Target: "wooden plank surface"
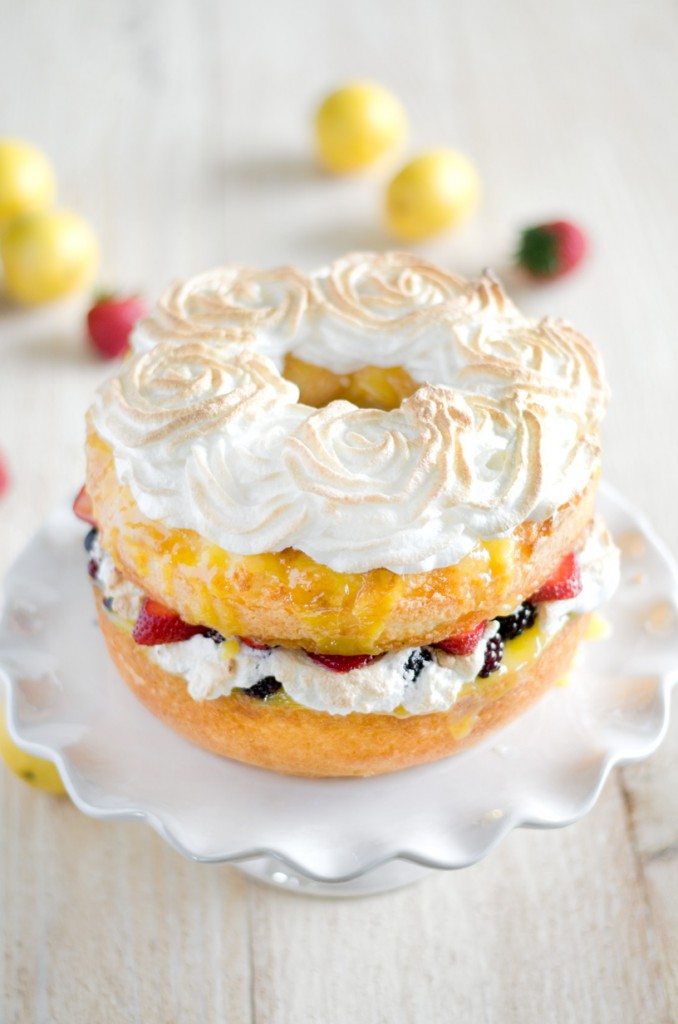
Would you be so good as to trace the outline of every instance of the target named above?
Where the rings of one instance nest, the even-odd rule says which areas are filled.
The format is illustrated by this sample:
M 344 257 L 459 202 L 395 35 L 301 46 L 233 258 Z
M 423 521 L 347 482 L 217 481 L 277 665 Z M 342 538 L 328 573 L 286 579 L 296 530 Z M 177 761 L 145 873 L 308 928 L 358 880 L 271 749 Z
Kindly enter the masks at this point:
M 522 3 L 384 0 L 250 5 L 203 0 L 92 3 L 0 0 L 0 131 L 32 139 L 53 155 L 64 201 L 89 216 L 103 241 L 105 282 L 154 292 L 168 279 L 230 258 L 264 264 L 293 260 L 309 268 L 345 250 L 388 244 L 379 219 L 382 177 L 328 180 L 309 161 L 308 117 L 319 94 L 349 76 L 369 75 L 396 89 L 411 114 L 410 149 L 451 143 L 472 155 L 486 190 L 480 215 L 458 234 L 422 248 L 423 253 L 466 272 L 507 265 L 517 225 L 563 212 L 584 222 L 595 245 L 587 270 L 559 285 L 517 292 L 527 310 L 565 314 L 595 339 L 605 354 L 614 395 L 606 430 L 606 475 L 644 508 L 674 551 L 678 550 L 675 283 L 678 10 L 672 0 Z M 595 1022 L 651 1024 L 678 1020 L 678 725 L 674 723 L 660 751 L 647 762 L 615 772 L 592 814 L 563 832 L 517 832 L 483 863 L 462 873 L 438 876 L 393 895 L 352 902 L 302 900 L 252 885 L 231 869 L 185 863 L 144 826 L 99 824 L 0 772 L 0 1020 L 3 1024 L 105 1022 L 366 1022 Z M 103 368 L 83 353 L 79 300 L 32 314 L 0 308 L 0 444 L 11 460 L 15 485 L 0 506 L 0 571 L 4 570 L 49 509 L 82 474 L 82 416 Z

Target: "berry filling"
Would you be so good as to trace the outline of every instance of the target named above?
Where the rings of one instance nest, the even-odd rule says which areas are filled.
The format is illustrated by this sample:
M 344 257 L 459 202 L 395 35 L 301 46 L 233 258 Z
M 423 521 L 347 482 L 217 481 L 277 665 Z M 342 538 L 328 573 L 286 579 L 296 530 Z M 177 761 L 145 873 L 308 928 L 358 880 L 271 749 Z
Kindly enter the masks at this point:
M 237 638 L 247 646 L 253 649 L 258 650 L 266 650 L 270 649 L 270 645 L 256 640 L 252 638 L 248 637 L 241 636 Z
M 83 542 L 86 551 L 91 552 L 95 542 L 98 535 L 98 531 L 96 527 L 93 527 L 86 535 Z
M 478 678 L 486 678 L 499 669 L 503 658 L 506 642 L 518 637 L 533 626 L 538 614 L 537 603 L 562 600 L 576 596 L 582 589 L 581 576 L 576 555 L 572 553 L 563 559 L 558 568 L 530 599 L 526 601 L 511 615 L 497 617 L 498 630 L 486 643 Z M 220 645 L 227 638 L 215 628 L 187 623 L 172 609 L 149 597 L 143 597 L 132 635 L 135 642 L 143 646 L 157 646 L 179 643 L 197 635 L 203 636 Z M 415 683 L 428 664 L 435 661 L 435 648 L 458 657 L 467 657 L 477 650 L 488 623 L 484 619 L 471 629 L 453 635 L 428 647 L 421 647 L 411 650 L 400 670 L 408 683 Z M 322 654 L 304 651 L 310 660 L 335 673 L 344 674 L 377 661 L 385 655 L 350 655 Z M 283 689 L 283 684 L 271 674 L 249 687 L 242 688 L 242 692 L 255 699 L 264 700 Z M 84 547 L 90 555 L 88 566 L 89 576 L 98 577 L 100 549 L 96 546 L 98 530 L 94 525 L 84 539 Z M 83 487 L 73 505 L 77 515 L 93 524 L 89 498 Z M 245 647 L 262 652 L 273 651 L 274 647 L 251 637 L 239 636 L 239 640 Z M 107 595 L 102 603 L 110 611 L 114 611 L 113 598 Z
M 411 676 L 411 681 L 415 683 L 427 663 L 432 661 L 433 657 L 430 651 L 426 648 L 418 648 L 410 654 L 403 668 L 404 673 Z
M 534 604 L 569 599 L 577 596 L 582 590 L 581 576 L 576 554 L 572 552 L 563 559 L 558 567 L 548 580 L 531 596 L 530 602 Z
M 504 641 L 516 638 L 532 626 L 536 620 L 537 610 L 534 604 L 529 601 L 525 601 L 512 615 L 508 616 L 498 617 L 499 629 L 499 633 Z
M 491 674 L 499 669 L 503 657 L 504 649 L 504 641 L 499 632 L 488 640 L 485 652 L 485 659 L 478 677 L 486 678 Z
M 270 696 L 278 692 L 282 689 L 282 684 L 273 677 L 269 676 L 264 678 L 251 687 L 241 691 L 249 697 L 260 700 L 264 700 Z
M 206 627 L 203 627 L 201 631 L 203 636 L 212 640 L 215 644 L 220 644 L 225 642 L 225 636 L 215 629 Z
M 171 609 L 157 601 L 146 597 L 142 604 L 132 635 L 136 643 L 147 646 L 180 642 L 205 632 L 205 627 L 193 625 L 185 622 Z
M 173 609 L 153 600 L 120 572 L 109 554 L 102 547 L 94 528 L 84 537 L 90 572 L 95 573 L 103 604 L 121 626 L 129 626 L 136 641 L 147 646 L 148 658 L 166 671 L 185 679 L 189 695 L 198 702 L 239 693 L 264 702 L 279 691 L 301 706 L 338 715 L 361 713 L 421 715 L 445 710 L 453 705 L 464 687 L 499 672 L 520 672 L 572 616 L 598 605 L 613 590 L 618 557 L 608 535 L 594 530 L 579 556 L 569 555 L 533 596 L 508 615 L 496 616 L 434 644 L 391 650 L 381 656 L 320 654 L 265 643 L 253 637 L 236 637 L 207 626 L 187 623 Z M 350 671 L 377 662 L 364 686 L 355 684 Z M 504 646 L 534 627 L 538 615 L 538 642 Z M 558 604 L 581 589 L 581 598 Z M 195 636 L 205 637 L 187 645 L 181 642 Z
M 366 655 L 344 656 L 338 655 L 320 654 L 309 652 L 305 652 L 310 659 L 337 673 L 345 673 L 357 668 L 363 667 L 379 659 L 382 655 Z
M 472 654 L 480 641 L 487 624 L 486 620 L 480 622 L 471 630 L 453 635 L 437 643 L 434 645 L 447 653 L 457 656 L 466 656 Z

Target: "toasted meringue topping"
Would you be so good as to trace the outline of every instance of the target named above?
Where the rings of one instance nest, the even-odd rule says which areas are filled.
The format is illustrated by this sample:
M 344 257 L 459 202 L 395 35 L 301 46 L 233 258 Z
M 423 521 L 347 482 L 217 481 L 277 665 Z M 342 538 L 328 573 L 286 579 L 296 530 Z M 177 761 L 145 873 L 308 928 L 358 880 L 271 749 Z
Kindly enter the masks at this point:
M 249 554 L 294 547 L 338 571 L 359 572 L 378 567 L 409 573 L 454 564 L 481 540 L 507 533 L 526 518 L 544 519 L 585 487 L 599 459 L 598 428 L 608 398 L 600 360 L 590 343 L 562 321 L 529 319 L 518 312 L 489 274 L 473 285 L 411 255 L 388 253 L 350 255 L 309 277 L 291 268 L 260 272 L 231 266 L 197 277 L 166 292 L 153 316 L 138 326 L 133 339 L 137 352 L 99 392 L 92 411 L 95 428 L 113 446 L 119 478 L 129 485 L 143 514 L 173 527 L 193 529 L 233 553 Z M 397 409 L 385 413 L 339 401 L 319 410 L 298 404 L 298 390 L 279 373 L 286 352 L 344 374 L 366 365 L 401 366 L 423 385 Z
M 274 358 L 285 352 L 285 339 L 294 336 L 311 300 L 312 283 L 301 271 L 286 267 L 269 270 L 259 270 L 230 265 L 200 274 L 185 282 L 175 282 L 162 295 L 152 316 L 144 320 L 133 336 L 135 347 L 146 348 L 168 338 L 176 339 L 225 340 L 246 342 Z M 266 349 L 266 340 L 271 342 L 271 352 Z

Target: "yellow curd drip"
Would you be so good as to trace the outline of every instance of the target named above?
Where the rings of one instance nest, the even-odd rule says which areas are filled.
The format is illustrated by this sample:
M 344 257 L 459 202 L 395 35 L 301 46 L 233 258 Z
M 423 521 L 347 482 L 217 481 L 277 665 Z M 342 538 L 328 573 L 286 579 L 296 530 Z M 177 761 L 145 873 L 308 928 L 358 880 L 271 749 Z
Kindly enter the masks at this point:
M 496 675 L 504 675 L 517 672 L 540 655 L 549 640 L 540 627 L 538 619 L 534 625 L 519 636 L 506 643 L 501 665 Z
M 488 577 L 491 577 L 496 586 L 498 591 L 510 589 L 510 582 L 514 570 L 517 551 L 517 544 L 513 538 L 500 538 L 484 541 L 481 546 L 487 554 L 488 560 Z M 512 614 L 516 604 L 514 596 L 509 602 L 499 606 L 496 612 L 497 615 Z
M 237 639 L 231 639 L 225 641 L 220 645 L 219 652 L 220 657 L 224 660 L 229 660 L 229 659 L 237 656 L 240 652 L 241 646 Z
M 478 712 L 472 712 L 458 719 L 453 719 L 450 723 L 449 730 L 453 737 L 459 740 L 464 738 L 470 734 L 475 726 L 478 716 Z

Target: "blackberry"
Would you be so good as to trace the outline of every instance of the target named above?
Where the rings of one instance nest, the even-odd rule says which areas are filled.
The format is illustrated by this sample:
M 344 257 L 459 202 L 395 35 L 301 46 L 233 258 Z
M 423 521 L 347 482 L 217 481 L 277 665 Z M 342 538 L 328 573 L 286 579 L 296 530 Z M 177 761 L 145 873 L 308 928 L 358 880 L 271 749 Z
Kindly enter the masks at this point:
M 432 653 L 426 648 L 418 648 L 410 654 L 403 668 L 404 673 L 411 676 L 411 681 L 415 682 L 423 669 L 425 664 L 432 660 Z
M 86 535 L 83 542 L 84 543 L 84 547 L 87 552 L 90 552 L 98 535 L 98 531 L 96 527 L 90 530 Z
M 277 681 L 273 676 L 267 676 L 251 687 L 242 691 L 248 696 L 256 699 L 263 700 L 282 689 L 282 684 Z
M 498 618 L 499 626 L 499 632 L 503 640 L 508 640 L 513 639 L 519 636 L 533 625 L 536 619 L 537 609 L 530 601 L 526 601 L 520 606 L 516 612 L 511 615 Z
M 95 579 L 97 575 L 99 567 L 99 563 L 93 558 L 90 558 L 88 562 L 87 569 L 89 576 L 93 579 Z
M 215 629 L 209 628 L 205 628 L 202 633 L 202 635 L 213 640 L 216 644 L 220 644 L 224 642 L 225 638 L 220 632 Z
M 504 641 L 501 635 L 498 633 L 489 639 L 486 646 L 484 663 L 482 668 L 479 673 L 479 677 L 486 678 L 498 669 L 501 663 L 504 651 Z

